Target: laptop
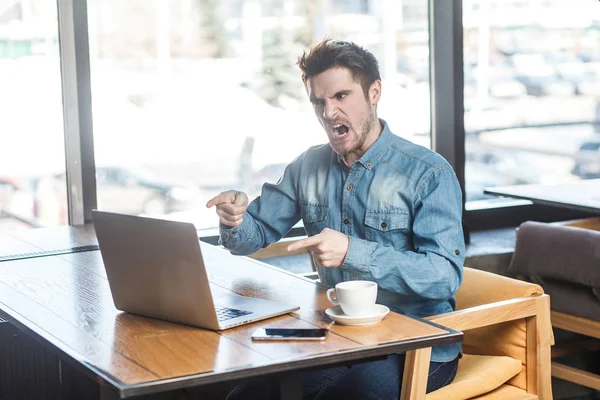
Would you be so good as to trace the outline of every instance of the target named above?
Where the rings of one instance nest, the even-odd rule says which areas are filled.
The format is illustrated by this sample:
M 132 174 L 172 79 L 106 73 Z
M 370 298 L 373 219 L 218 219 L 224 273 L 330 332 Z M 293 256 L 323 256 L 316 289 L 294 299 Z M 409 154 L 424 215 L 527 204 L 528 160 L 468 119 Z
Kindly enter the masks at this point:
M 218 270 L 219 265 L 237 262 L 236 257 L 223 250 L 199 241 L 195 227 L 190 223 L 172 221 L 93 210 L 92 217 L 115 307 L 120 310 L 144 316 L 215 330 L 223 330 L 298 310 L 298 306 L 262 299 L 241 296 L 221 287 L 209 283 L 207 270 Z

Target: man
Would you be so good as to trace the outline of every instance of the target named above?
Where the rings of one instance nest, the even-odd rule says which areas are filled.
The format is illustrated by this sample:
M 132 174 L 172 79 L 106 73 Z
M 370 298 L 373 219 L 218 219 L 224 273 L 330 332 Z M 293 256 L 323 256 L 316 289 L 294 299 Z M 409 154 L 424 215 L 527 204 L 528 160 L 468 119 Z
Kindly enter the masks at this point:
M 452 311 L 455 307 L 454 295 L 461 284 L 464 246 L 461 218 L 462 208 L 461 191 L 452 168 L 440 155 L 394 135 L 385 121 L 378 119 L 377 106 L 382 90 L 377 60 L 371 53 L 353 43 L 325 40 L 300 57 L 298 62 L 307 92 L 318 119 L 328 136 L 329 144 L 311 147 L 287 166 L 278 184 L 265 184 L 259 197 L 249 204 L 246 194 L 236 191 L 223 192 L 208 202 L 207 207 L 215 206 L 221 225 L 221 243 L 234 254 L 247 255 L 278 240 L 301 218 L 308 237 L 289 246 L 290 251 L 305 247 L 309 249 L 316 263 L 321 281 L 330 286 L 342 281 L 360 279 L 378 282 L 378 301 L 396 311 L 412 316 L 423 317 Z M 330 399 L 398 399 L 404 364 L 404 354 L 379 361 L 306 373 L 303 388 L 305 398 Z M 432 352 L 428 392 L 444 386 L 455 376 L 461 344 L 436 347 Z M 269 399 L 271 387 L 253 388 L 251 383 L 241 398 L 261 397 Z

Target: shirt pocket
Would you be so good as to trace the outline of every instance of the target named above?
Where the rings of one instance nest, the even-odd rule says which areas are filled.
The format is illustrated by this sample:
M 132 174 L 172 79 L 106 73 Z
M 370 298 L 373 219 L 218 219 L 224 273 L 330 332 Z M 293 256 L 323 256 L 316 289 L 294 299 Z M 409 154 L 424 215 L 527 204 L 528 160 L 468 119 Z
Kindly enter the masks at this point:
M 304 224 L 305 230 L 309 236 L 315 235 L 321 232 L 324 228 L 328 226 L 328 205 L 310 205 L 303 205 L 301 211 L 302 219 Z
M 365 217 L 365 231 L 366 239 L 370 241 L 392 246 L 397 250 L 403 250 L 411 248 L 410 242 L 411 238 L 411 233 L 409 227 L 409 213 L 401 209 L 392 208 L 383 210 L 367 210 Z

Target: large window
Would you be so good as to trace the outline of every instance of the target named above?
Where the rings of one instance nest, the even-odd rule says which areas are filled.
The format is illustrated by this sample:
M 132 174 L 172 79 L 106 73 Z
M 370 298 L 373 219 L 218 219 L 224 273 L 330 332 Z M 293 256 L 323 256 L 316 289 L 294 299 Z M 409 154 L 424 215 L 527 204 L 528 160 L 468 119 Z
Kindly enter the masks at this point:
M 17 1 L 0 1 L 0 231 L 5 230 L 62 224 L 67 223 L 65 191 L 57 178 L 65 172 L 65 160 L 60 65 L 57 34 L 57 15 L 56 2 L 41 0 Z
M 425 146 L 432 146 L 452 163 L 460 180 L 465 172 L 467 218 L 473 227 L 485 219 L 485 227 L 506 222 L 529 217 L 536 207 L 504 207 L 504 200 L 483 195 L 484 187 L 523 183 L 552 183 L 600 177 L 600 17 L 596 1 L 540 0 L 465 0 L 461 3 L 429 0 L 69 0 L 59 2 L 63 59 L 58 56 L 56 3 L 39 0 L 4 0 L 0 6 L 0 229 L 65 224 L 69 210 L 73 221 L 88 220 L 97 193 L 97 208 L 136 214 L 158 215 L 195 222 L 199 228 L 214 227 L 218 218 L 203 203 L 221 190 L 236 187 L 256 197 L 263 182 L 277 180 L 286 164 L 308 146 L 327 141 L 309 106 L 295 61 L 302 51 L 325 36 L 355 41 L 373 51 L 380 61 L 383 79 L 383 95 L 379 111 L 396 133 Z M 59 63 L 63 65 L 68 116 L 64 135 Z M 464 58 L 465 139 L 463 143 L 460 73 Z M 92 161 L 89 128 L 93 122 L 96 182 L 90 180 Z M 429 32 L 433 32 L 434 74 L 431 88 L 429 72 Z M 66 205 L 65 161 L 70 174 L 70 211 Z M 434 136 L 430 131 L 430 97 L 434 99 Z M 86 99 L 91 84 L 93 118 Z M 88 37 L 91 76 L 87 75 L 88 46 Z M 70 145 L 65 160 L 64 140 Z
M 165 215 L 169 218 L 191 220 L 200 228 L 216 226 L 218 220 L 213 210 L 204 209 L 205 202 L 220 191 L 232 188 L 246 191 L 251 198 L 259 194 L 262 183 L 279 179 L 285 165 L 310 146 L 327 140 L 308 102 L 296 62 L 298 56 L 313 43 L 325 37 L 352 40 L 370 49 L 379 58 L 384 83 L 379 112 L 397 134 L 430 147 L 428 68 L 429 64 L 427 0 L 408 1 L 220 0 L 88 0 L 88 11 L 98 208 L 136 214 Z
M 464 72 L 466 175 L 467 209 L 489 206 L 489 202 L 507 201 L 503 199 L 491 199 L 483 194 L 484 187 L 530 183 L 550 184 L 589 178 L 600 178 L 600 5 L 594 1 L 544 0 L 519 1 L 513 0 L 463 0 L 464 51 Z

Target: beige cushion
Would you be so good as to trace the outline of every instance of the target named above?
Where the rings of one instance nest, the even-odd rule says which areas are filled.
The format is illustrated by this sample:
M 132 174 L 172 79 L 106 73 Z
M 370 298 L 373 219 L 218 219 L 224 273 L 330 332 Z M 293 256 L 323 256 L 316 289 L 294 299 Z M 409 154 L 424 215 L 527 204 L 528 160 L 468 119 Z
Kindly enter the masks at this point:
M 485 394 L 499 387 L 521 371 L 522 365 L 520 361 L 507 356 L 492 356 L 472 355 L 466 354 L 460 359 L 457 373 L 452 383 L 426 395 L 426 400 L 464 400 Z
M 463 347 L 463 351 L 468 354 L 473 354 L 495 356 L 506 356 L 521 361 L 523 368 L 521 372 L 511 379 L 508 383 L 522 389 L 526 389 L 526 373 L 525 369 L 526 363 L 526 324 L 525 320 L 522 319 L 470 330 L 464 332 Z M 489 338 L 502 338 L 499 340 L 489 340 Z
M 501 386 L 493 391 L 484 395 L 477 397 L 472 400 L 533 400 L 538 399 L 538 396 L 528 393 L 522 389 L 517 388 L 510 385 L 506 384 Z

